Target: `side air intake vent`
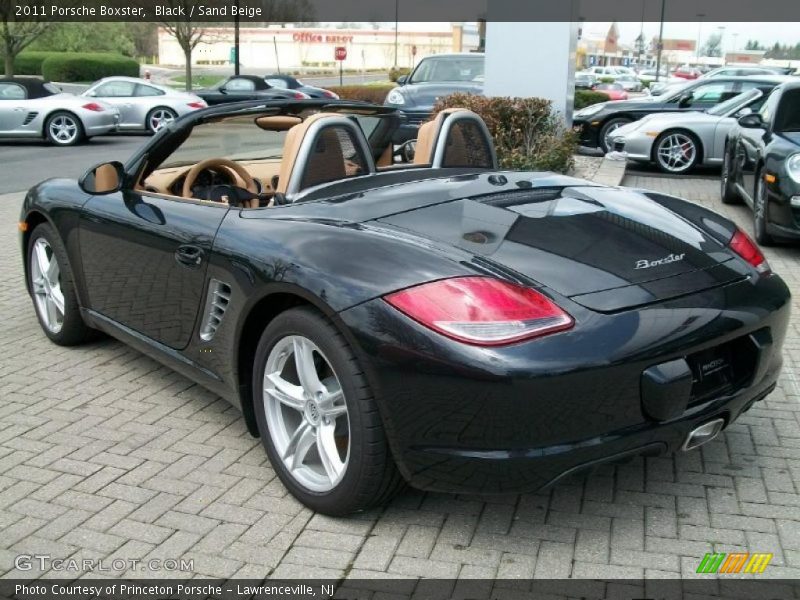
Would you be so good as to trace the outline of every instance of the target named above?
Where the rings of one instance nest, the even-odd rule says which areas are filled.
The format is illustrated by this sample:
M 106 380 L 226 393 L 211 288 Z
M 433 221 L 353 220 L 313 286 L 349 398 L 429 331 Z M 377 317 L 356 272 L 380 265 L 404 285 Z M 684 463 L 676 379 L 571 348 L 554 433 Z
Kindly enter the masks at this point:
M 26 116 L 25 121 L 24 119 L 23 125 L 28 125 L 37 117 L 39 113 L 37 112 L 29 112 Z
M 231 289 L 229 285 L 213 278 L 210 282 L 208 293 L 206 300 L 205 315 L 200 332 L 200 338 L 205 341 L 210 341 L 214 336 L 221 323 L 230 301 L 231 293 Z

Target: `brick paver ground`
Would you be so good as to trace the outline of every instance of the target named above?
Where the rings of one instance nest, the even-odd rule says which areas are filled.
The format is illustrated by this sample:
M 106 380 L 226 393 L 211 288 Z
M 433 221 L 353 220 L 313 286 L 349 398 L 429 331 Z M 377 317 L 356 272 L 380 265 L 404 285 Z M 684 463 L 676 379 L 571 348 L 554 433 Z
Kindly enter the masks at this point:
M 777 391 L 700 451 L 603 468 L 589 476 L 574 478 L 543 494 L 486 498 L 405 492 L 384 508 L 345 520 L 315 515 L 290 497 L 269 466 L 259 442 L 250 437 L 236 411 L 221 400 L 146 357 L 112 340 L 74 349 L 57 348 L 42 335 L 24 288 L 15 228 L 21 195 L 0 197 L 0 443 L 0 571 L 5 577 L 42 575 L 39 570 L 13 570 L 15 555 L 45 553 L 57 558 L 194 559 L 194 570 L 177 576 L 254 577 L 398 577 L 527 578 L 600 577 L 623 578 L 692 576 L 703 554 L 713 551 L 772 552 L 775 556 L 765 576 L 800 578 L 800 391 L 798 380 L 798 310 L 785 345 L 785 368 Z M 746 209 L 723 207 L 717 201 L 717 182 L 712 180 L 630 177 L 626 184 L 668 191 L 720 210 L 749 227 L 750 215 Z M 767 249 L 772 266 L 798 290 L 800 248 Z M 160 573 L 139 569 L 110 575 L 156 576 Z

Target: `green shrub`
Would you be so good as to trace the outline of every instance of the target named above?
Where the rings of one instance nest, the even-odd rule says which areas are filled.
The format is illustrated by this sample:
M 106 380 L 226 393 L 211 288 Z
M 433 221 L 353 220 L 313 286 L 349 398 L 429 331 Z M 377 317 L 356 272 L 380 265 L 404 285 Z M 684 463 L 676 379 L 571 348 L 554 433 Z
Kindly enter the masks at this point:
M 642 89 L 649 89 L 651 82 L 652 81 L 648 81 L 640 80 L 641 86 L 642 84 Z
M 112 76 L 124 76 L 139 77 L 139 64 L 136 60 L 119 55 L 100 53 L 59 53 L 46 58 L 42 64 L 42 75 L 46 80 L 62 82 L 90 82 L 102 78 Z
M 18 54 L 14 61 L 14 66 L 15 74 L 20 75 L 33 75 L 40 76 L 42 73 L 42 65 L 45 60 L 51 56 L 60 54 L 56 52 L 38 51 L 29 51 Z
M 441 98 L 434 107 L 434 115 L 446 108 L 459 107 L 471 110 L 482 118 L 493 138 L 500 167 L 505 169 L 526 170 L 545 170 L 565 173 L 573 167 L 573 155 L 577 148 L 577 133 L 564 127 L 561 116 L 554 112 L 550 101 L 538 98 L 487 97 L 460 93 Z
M 598 83 L 614 83 L 615 81 L 614 77 L 608 76 L 603 76 L 598 79 Z
M 579 110 L 587 106 L 603 102 L 609 101 L 609 97 L 606 93 L 589 90 L 576 90 L 574 97 L 574 109 Z
M 393 68 L 389 70 L 388 75 L 390 81 L 395 82 L 397 81 L 399 77 L 409 75 L 411 70 L 408 68 Z
M 388 92 L 396 86 L 385 85 L 381 86 L 375 85 L 348 85 L 342 86 L 329 87 L 328 89 L 338 95 L 341 99 L 363 101 L 378 104 L 383 104 Z

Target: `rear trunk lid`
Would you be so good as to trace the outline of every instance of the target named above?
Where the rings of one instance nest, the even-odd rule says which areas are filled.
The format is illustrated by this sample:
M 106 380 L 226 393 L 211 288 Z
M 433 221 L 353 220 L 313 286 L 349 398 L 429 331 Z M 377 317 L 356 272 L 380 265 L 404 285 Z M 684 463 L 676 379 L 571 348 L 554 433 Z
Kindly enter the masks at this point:
M 538 188 L 447 202 L 381 218 L 379 222 L 402 228 L 436 241 L 449 243 L 525 276 L 589 308 L 603 312 L 610 312 L 659 301 L 727 283 L 742 278 L 745 273 L 729 249 L 697 227 L 640 193 L 621 189 L 585 186 L 561 188 Z

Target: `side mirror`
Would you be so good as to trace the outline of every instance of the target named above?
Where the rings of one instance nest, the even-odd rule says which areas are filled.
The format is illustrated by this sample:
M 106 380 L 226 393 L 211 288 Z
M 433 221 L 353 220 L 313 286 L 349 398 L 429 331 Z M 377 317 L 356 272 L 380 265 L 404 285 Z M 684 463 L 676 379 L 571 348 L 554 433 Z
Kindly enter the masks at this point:
M 681 95 L 678 101 L 678 106 L 682 108 L 686 107 L 690 105 L 694 95 L 690 92 L 685 94 Z
M 89 194 L 98 195 L 110 194 L 118 191 L 121 189 L 125 174 L 123 165 L 117 161 L 100 164 L 87 171 L 79 180 L 79 186 L 81 190 Z
M 227 94 L 227 89 L 223 86 L 219 88 L 218 87 L 218 91 L 222 94 Z
M 89 90 L 83 94 L 86 96 L 89 97 L 96 97 L 96 95 L 97 95 L 95 90 Z
M 414 160 L 416 150 L 417 140 L 409 140 L 404 143 L 401 149 L 401 157 L 404 162 L 408 163 L 412 163 Z
M 406 84 L 408 80 L 408 76 L 406 75 L 401 75 L 403 76 L 399 76 L 396 80 L 397 85 L 401 86 Z
M 761 128 L 762 130 L 765 126 L 760 114 L 756 113 L 752 113 L 743 116 L 738 119 L 738 124 L 744 128 L 757 129 Z
M 744 107 L 737 111 L 734 116 L 738 119 L 742 117 L 753 113 L 752 108 L 748 107 Z

